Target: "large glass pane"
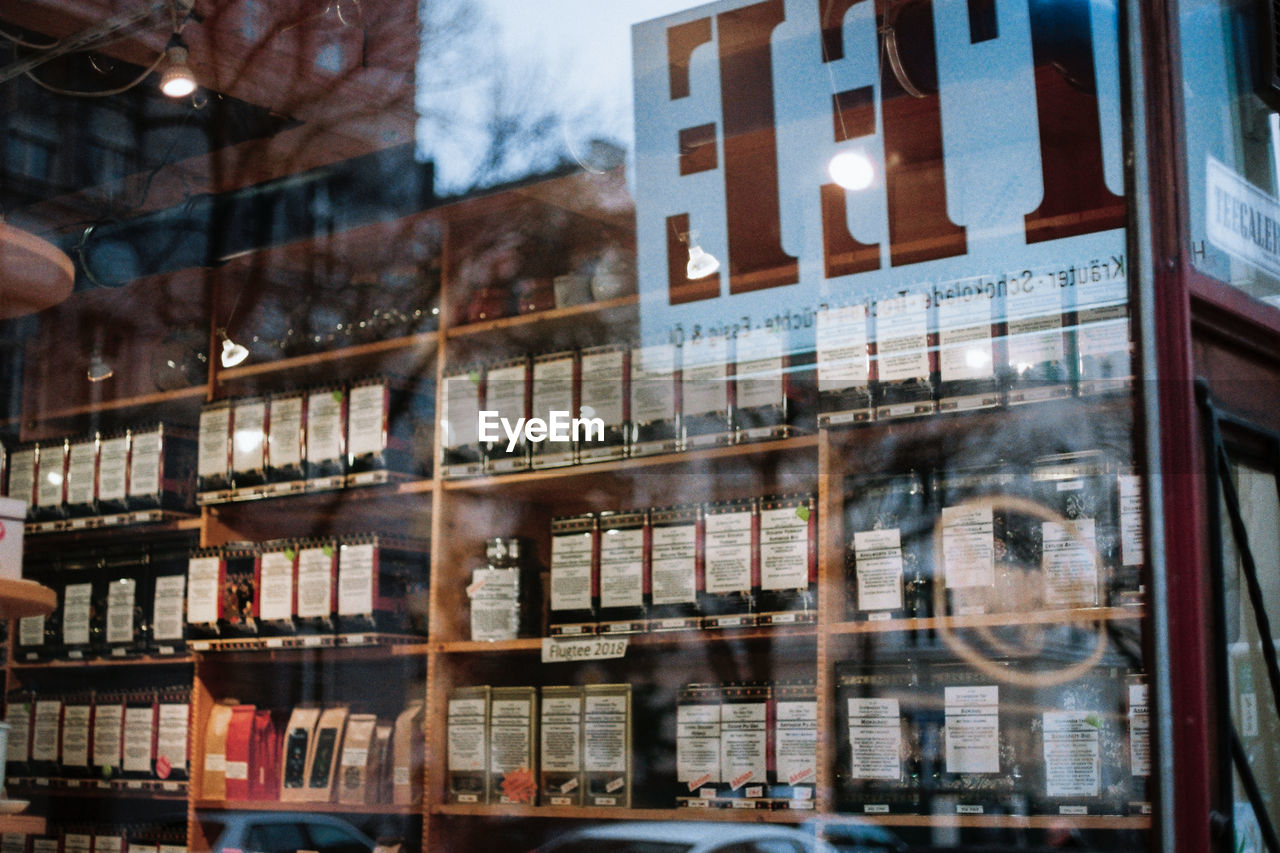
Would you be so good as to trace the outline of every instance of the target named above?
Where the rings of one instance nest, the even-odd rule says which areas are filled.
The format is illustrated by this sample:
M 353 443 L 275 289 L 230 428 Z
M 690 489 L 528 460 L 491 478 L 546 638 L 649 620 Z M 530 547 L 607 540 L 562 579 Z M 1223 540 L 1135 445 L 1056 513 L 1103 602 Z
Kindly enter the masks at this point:
M 1259 56 L 1266 28 L 1262 7 L 1246 2 L 1220 2 L 1216 0 L 1186 0 L 1179 4 L 1189 203 L 1190 256 L 1197 270 L 1273 304 L 1280 293 L 1280 267 L 1277 263 L 1276 219 L 1280 156 L 1280 117 L 1276 115 L 1274 95 L 1268 102 L 1258 95 L 1269 59 Z
M 8 649 L 9 788 L 43 822 L 4 836 L 17 853 L 109 852 L 118 838 L 139 853 L 255 849 L 290 833 L 349 850 L 813 850 L 819 837 L 838 850 L 1144 848 L 1152 825 L 1149 671 L 1140 640 L 1146 610 L 1144 470 L 1138 465 L 1130 220 L 1119 7 L 1100 0 L 541 0 L 336 0 L 330 3 L 161 2 L 132 13 L 97 0 L 0 10 L 4 236 L 45 240 L 44 265 L 0 270 L 0 424 L 14 515 L 27 523 L 22 575 L 53 590 L 54 611 L 18 623 Z M 187 67 L 198 88 L 172 100 L 157 89 Z
M 1274 827 L 1280 817 L 1280 800 L 1277 796 L 1276 781 L 1280 765 L 1277 738 L 1280 733 L 1280 714 L 1267 674 L 1263 643 L 1274 644 L 1276 639 L 1260 637 L 1254 604 L 1248 590 L 1240 545 L 1232 529 L 1229 516 L 1224 512 L 1223 532 L 1227 619 L 1226 633 L 1231 722 L 1242 745 L 1255 783 L 1259 788 L 1268 817 Z M 1268 620 L 1274 618 L 1280 599 L 1280 564 L 1275 543 L 1280 535 L 1280 504 L 1274 472 L 1261 469 L 1247 462 L 1235 462 L 1231 472 L 1239 502 L 1239 508 Z M 1263 849 L 1257 816 L 1237 771 L 1234 783 L 1234 809 L 1237 849 Z

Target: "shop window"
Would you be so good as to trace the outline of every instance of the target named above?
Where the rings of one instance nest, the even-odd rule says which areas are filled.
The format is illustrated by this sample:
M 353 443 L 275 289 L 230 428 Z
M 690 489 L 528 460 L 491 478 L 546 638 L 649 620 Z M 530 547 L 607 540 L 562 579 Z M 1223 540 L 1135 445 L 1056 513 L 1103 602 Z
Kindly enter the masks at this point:
M 1220 413 L 1206 393 L 1203 400 L 1209 423 L 1211 474 L 1216 481 L 1214 570 L 1218 586 L 1219 690 L 1220 811 L 1232 826 L 1232 849 L 1277 849 L 1276 825 L 1280 825 L 1280 670 L 1277 666 L 1276 639 L 1271 623 L 1280 609 L 1280 437 Z
M 1238 0 L 1186 0 L 1180 4 L 1181 55 L 1186 126 L 1187 184 L 1189 200 L 1189 253 L 1194 267 L 1201 273 L 1237 287 L 1269 303 L 1280 304 L 1280 206 L 1280 116 L 1259 97 L 1260 80 L 1259 37 L 1265 30 L 1260 13 L 1264 5 Z

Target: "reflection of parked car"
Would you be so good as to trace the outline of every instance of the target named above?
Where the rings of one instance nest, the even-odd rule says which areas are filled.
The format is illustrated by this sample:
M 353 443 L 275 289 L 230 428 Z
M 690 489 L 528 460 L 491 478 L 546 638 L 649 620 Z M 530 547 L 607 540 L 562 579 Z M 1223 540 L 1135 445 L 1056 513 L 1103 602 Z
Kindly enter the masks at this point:
M 300 849 L 320 853 L 371 853 L 375 843 L 347 821 L 331 816 L 300 813 L 244 812 L 201 812 L 198 818 L 210 843 L 212 853 L 232 850 L 256 853 L 294 853 Z
M 795 829 L 764 824 L 744 824 L 680 821 L 609 824 L 573 830 L 539 847 L 537 853 L 658 853 L 834 853 L 833 848 L 809 834 Z
M 806 824 L 805 828 L 825 839 L 837 853 L 904 853 L 909 847 L 891 831 L 881 826 L 862 822 L 831 821 Z

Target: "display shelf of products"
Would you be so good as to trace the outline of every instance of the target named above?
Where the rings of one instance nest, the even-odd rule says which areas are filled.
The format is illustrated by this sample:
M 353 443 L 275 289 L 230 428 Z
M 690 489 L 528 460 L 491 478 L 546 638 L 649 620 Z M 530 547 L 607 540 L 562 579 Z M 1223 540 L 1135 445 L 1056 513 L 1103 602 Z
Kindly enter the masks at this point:
M 1065 434 L 1073 447 L 1128 447 L 1129 398 L 1070 398 L 970 412 L 947 412 L 818 429 L 816 412 L 791 413 L 790 436 L 461 478 L 440 470 L 440 435 L 412 434 L 437 465 L 433 476 L 378 468 L 348 474 L 346 451 L 333 455 L 336 473 L 306 480 L 309 459 L 298 451 L 295 473 L 273 480 L 265 464 L 237 466 L 227 429 L 226 465 L 215 466 L 229 487 L 208 491 L 198 515 L 136 525 L 72 518 L 36 547 L 197 531 L 204 548 L 373 531 L 429 536 L 430 622 L 428 635 L 383 636 L 369 632 L 199 638 L 178 636 L 178 655 L 9 662 L 12 680 L 64 679 L 75 671 L 96 689 L 118 671 L 191 665 L 189 784 L 149 780 L 51 780 L 40 793 L 185 799 L 193 810 L 422 816 L 424 849 L 448 849 L 450 824 L 480 834 L 487 820 L 594 821 L 864 822 L 898 827 L 1148 829 L 1150 817 L 1094 814 L 856 814 L 845 809 L 835 793 L 846 729 L 834 668 L 860 644 L 886 643 L 888 664 L 905 662 L 909 638 L 863 636 L 967 628 L 1136 622 L 1145 616 L 1143 607 L 1098 606 L 947 616 L 854 620 L 847 608 L 844 480 L 861 471 L 891 470 L 902 460 L 931 465 L 999 435 Z M 801 492 L 819 514 L 807 533 L 816 577 L 788 592 L 807 597 L 803 623 L 570 636 L 565 641 L 626 641 L 624 658 L 538 664 L 550 624 L 491 642 L 468 639 L 469 583 L 490 536 L 527 537 L 547 574 L 532 598 L 549 595 L 553 518 L 582 513 L 604 518 L 688 508 L 695 516 L 700 563 L 709 506 L 754 500 L 757 530 L 764 502 Z M 343 390 L 360 374 L 409 368 L 425 385 L 497 357 L 520 356 L 532 365 L 548 352 L 581 368 L 584 348 L 631 348 L 639 324 L 639 299 L 631 295 L 462 323 L 471 294 L 445 277 L 439 329 L 227 368 L 212 366 L 212 385 L 30 414 L 30 423 L 53 426 L 95 414 L 149 410 L 196 415 L 205 408 Z M 450 692 L 490 677 L 496 690 L 581 690 L 598 685 L 603 673 L 637 691 L 654 688 L 668 698 L 660 725 L 639 697 L 625 736 L 626 796 L 646 807 L 535 805 L 495 802 L 482 802 L 449 802 Z M 288 707 L 375 704 L 351 716 L 379 717 L 375 731 L 415 702 L 426 754 L 395 782 L 414 786 L 413 802 L 364 804 L 281 799 L 278 779 L 261 799 L 208 797 L 209 768 L 233 763 L 229 748 L 210 749 L 214 710 L 237 700 L 275 720 L 274 748 L 284 749 L 292 726 L 278 727 Z M 814 735 L 808 742 L 808 794 L 803 807 L 783 808 L 782 796 L 733 802 L 726 778 L 714 802 L 675 806 L 675 778 L 631 777 L 660 747 L 676 753 L 675 731 L 652 734 L 676 716 L 675 693 L 691 681 L 765 681 L 771 690 L 799 676 L 809 683 Z M 505 215 L 501 197 L 463 202 L 455 217 L 477 233 Z M 533 196 L 581 186 L 575 178 L 527 189 Z M 444 409 L 444 387 L 431 388 L 434 423 Z M 259 482 L 231 490 L 236 474 L 262 475 Z M 732 443 L 737 426 L 701 435 Z M 652 618 L 644 615 L 582 620 L 595 624 Z M 220 576 L 205 604 L 226 593 Z M 699 601 L 689 603 L 694 624 L 704 615 Z M 57 596 L 47 588 L 40 599 L 52 610 Z M 753 607 L 740 615 L 751 620 L 769 609 Z M 257 442 L 257 463 L 272 462 Z
M 412 804 L 405 805 L 389 804 L 346 804 L 334 802 L 324 803 L 290 802 L 255 800 L 216 800 L 197 798 L 192 801 L 194 808 L 200 811 L 245 811 L 316 814 L 356 814 L 413 816 L 420 813 L 420 806 Z
M 11 776 L 6 779 L 8 787 L 17 789 L 30 796 L 87 797 L 131 797 L 161 800 L 174 800 L 185 801 L 188 796 L 188 783 L 184 781 L 139 780 L 131 779 L 96 780 L 90 779 Z
M 1117 621 L 1134 621 L 1144 619 L 1144 610 L 1138 607 L 1094 607 L 1063 610 L 1045 610 L 1029 612 L 1013 612 L 867 621 L 838 622 L 824 626 L 824 631 L 832 635 L 878 633 L 932 630 L 945 627 L 957 629 L 985 627 L 1031 625 L 1088 624 Z

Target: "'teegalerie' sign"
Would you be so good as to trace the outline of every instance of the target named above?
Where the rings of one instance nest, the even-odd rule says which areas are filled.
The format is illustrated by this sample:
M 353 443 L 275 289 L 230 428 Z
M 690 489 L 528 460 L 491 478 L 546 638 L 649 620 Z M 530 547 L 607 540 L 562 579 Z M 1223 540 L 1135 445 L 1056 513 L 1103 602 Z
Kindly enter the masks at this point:
M 1255 186 L 1210 155 L 1206 167 L 1207 183 L 1207 236 L 1210 243 L 1225 252 L 1273 276 L 1280 277 L 1280 202 Z

